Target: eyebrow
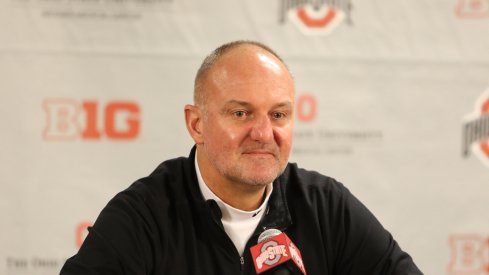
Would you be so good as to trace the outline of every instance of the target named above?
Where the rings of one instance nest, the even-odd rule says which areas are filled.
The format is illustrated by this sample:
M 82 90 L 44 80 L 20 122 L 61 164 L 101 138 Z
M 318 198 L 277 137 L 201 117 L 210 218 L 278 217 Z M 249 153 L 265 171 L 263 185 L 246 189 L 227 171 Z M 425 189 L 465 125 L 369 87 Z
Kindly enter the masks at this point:
M 226 108 L 231 105 L 237 105 L 246 107 L 250 107 L 254 106 L 250 103 L 245 101 L 235 100 L 228 100 L 224 105 L 225 109 Z M 285 102 L 281 102 L 275 105 L 274 104 L 274 108 L 286 107 L 291 108 L 292 106 L 292 102 L 288 101 L 283 101 Z
M 234 100 L 231 100 L 227 101 L 224 105 L 225 108 L 231 105 L 237 105 L 249 107 L 253 106 L 249 103 L 245 101 Z

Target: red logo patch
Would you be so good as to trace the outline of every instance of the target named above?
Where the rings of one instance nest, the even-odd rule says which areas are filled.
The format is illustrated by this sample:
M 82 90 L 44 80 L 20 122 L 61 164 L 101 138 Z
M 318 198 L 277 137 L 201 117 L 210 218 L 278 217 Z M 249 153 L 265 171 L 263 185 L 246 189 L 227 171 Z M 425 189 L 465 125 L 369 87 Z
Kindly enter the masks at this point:
M 326 1 L 316 1 L 282 0 L 282 16 L 280 22 L 284 23 L 286 18 L 296 25 L 304 34 L 311 35 L 323 35 L 328 34 L 341 23 L 346 20 L 351 24 L 351 19 L 350 14 L 352 7 L 350 0 Z
M 455 13 L 458 17 L 465 18 L 473 18 L 477 19 L 482 18 L 489 18 L 489 0 L 459 0 L 459 1 L 455 9 Z
M 489 166 L 489 89 L 484 93 L 482 94 L 476 102 L 475 111 L 465 117 L 463 139 L 463 155 L 467 158 L 470 154 L 470 152 L 474 153 L 484 163 Z

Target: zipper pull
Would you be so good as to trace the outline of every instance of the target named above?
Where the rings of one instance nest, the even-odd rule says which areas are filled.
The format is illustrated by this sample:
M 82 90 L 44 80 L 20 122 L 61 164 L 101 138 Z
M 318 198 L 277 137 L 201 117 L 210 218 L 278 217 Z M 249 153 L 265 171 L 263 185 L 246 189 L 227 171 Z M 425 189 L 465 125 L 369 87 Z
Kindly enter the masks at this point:
M 242 255 L 240 258 L 241 267 L 241 271 L 243 271 L 244 267 L 244 258 Z

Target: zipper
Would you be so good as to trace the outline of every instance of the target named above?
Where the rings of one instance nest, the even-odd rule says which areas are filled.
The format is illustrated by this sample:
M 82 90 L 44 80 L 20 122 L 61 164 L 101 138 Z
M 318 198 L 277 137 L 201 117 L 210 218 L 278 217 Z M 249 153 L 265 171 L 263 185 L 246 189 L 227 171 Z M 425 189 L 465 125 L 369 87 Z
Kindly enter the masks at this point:
M 240 256 L 241 270 L 241 274 L 243 274 L 244 268 L 244 257 L 242 256 Z
M 219 222 L 214 219 L 214 222 L 224 236 L 227 241 L 231 246 L 234 251 L 232 252 L 239 256 L 240 266 L 240 273 L 243 274 L 244 270 L 244 256 L 239 255 L 239 253 L 237 249 L 234 244 L 225 231 L 220 225 Z
M 211 219 L 214 223 L 219 229 L 224 236 L 224 237 L 226 240 L 230 245 L 234 251 L 232 252 L 237 255 L 238 255 L 240 263 L 240 273 L 243 274 L 244 274 L 244 265 L 245 261 L 244 260 L 244 256 L 241 256 L 238 251 L 234 244 L 230 238 L 225 231 L 220 220 L 217 220 L 215 216 L 211 214 Z M 213 211 L 209 209 L 211 212 Z

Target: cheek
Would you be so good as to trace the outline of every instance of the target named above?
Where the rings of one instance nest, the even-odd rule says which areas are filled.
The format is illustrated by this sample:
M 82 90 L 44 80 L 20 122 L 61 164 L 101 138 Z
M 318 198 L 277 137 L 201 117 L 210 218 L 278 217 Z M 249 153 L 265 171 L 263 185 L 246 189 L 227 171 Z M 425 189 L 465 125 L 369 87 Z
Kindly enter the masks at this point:
M 224 149 L 230 149 L 239 146 L 246 136 L 247 135 L 245 127 L 241 127 L 230 125 L 225 125 L 220 123 L 216 121 L 216 122 L 212 123 L 208 123 L 212 126 L 207 128 L 206 135 L 206 141 L 214 147 Z
M 244 127 L 234 126 L 230 126 L 229 128 L 228 126 L 223 135 L 225 138 L 225 140 L 223 140 L 223 146 L 227 146 L 229 150 L 237 150 L 242 146 L 246 146 L 247 142 L 249 141 L 248 137 L 249 131 Z
M 292 127 L 283 127 L 285 128 L 280 128 L 276 129 L 274 134 L 275 136 L 275 140 L 277 144 L 285 149 L 286 149 L 291 146 L 293 137 L 293 134 Z

